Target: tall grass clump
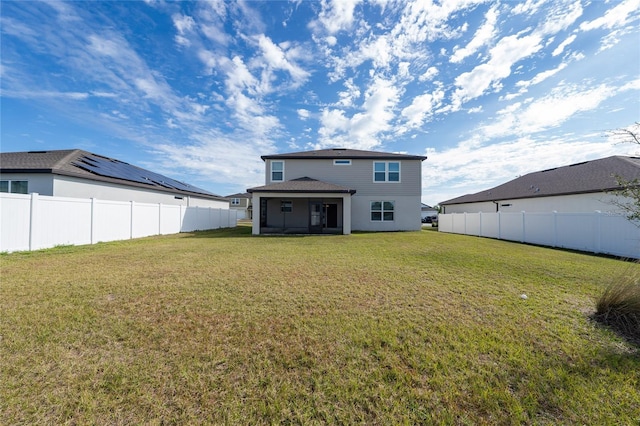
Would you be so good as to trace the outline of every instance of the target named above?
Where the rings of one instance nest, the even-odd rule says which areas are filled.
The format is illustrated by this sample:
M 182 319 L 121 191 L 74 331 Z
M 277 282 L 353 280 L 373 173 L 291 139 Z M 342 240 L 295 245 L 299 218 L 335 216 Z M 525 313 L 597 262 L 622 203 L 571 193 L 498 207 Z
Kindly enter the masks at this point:
M 596 301 L 596 310 L 595 319 L 600 322 L 610 327 L 635 343 L 640 345 L 640 272 L 631 268 L 629 268 L 621 274 L 613 279 Z

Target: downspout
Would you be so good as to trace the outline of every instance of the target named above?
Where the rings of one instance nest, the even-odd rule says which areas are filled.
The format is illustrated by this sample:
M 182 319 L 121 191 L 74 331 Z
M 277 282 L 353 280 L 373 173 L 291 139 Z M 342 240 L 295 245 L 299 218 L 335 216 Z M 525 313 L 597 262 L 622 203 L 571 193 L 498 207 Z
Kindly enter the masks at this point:
M 495 201 L 491 201 L 496 205 L 496 212 L 499 212 L 499 202 Z

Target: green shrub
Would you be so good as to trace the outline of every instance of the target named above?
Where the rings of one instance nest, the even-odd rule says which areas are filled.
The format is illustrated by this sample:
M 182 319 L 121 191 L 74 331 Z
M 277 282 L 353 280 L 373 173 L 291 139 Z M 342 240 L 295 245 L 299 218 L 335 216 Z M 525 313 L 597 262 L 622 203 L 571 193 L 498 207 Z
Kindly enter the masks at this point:
M 595 318 L 600 322 L 607 325 L 636 343 L 640 345 L 640 272 L 636 269 L 628 268 L 624 273 L 613 279 L 602 294 L 597 300 Z

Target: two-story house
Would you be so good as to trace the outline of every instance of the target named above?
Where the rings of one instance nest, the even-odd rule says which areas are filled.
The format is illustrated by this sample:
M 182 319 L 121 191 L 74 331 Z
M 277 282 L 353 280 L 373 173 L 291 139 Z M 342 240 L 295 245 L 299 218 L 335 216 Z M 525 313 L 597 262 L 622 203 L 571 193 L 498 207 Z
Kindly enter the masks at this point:
M 252 195 L 248 193 L 238 193 L 224 197 L 229 200 L 229 208 L 236 211 L 238 219 L 252 219 Z
M 266 177 L 264 186 L 250 188 L 246 191 L 251 194 L 254 209 L 252 233 L 256 235 L 271 233 L 327 233 L 350 234 L 352 230 L 365 231 L 412 231 L 421 229 L 421 164 L 427 157 L 413 155 L 335 148 L 322 150 L 262 156 L 265 166 Z

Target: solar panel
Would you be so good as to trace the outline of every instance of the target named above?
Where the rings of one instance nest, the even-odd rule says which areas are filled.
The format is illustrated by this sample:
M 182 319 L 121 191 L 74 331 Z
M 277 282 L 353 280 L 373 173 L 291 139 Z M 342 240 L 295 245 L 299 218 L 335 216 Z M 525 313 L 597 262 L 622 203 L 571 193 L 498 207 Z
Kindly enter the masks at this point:
M 198 193 L 215 196 L 216 195 L 204 190 L 196 187 L 144 169 L 129 164 L 118 160 L 92 155 L 86 155 L 71 163 L 75 166 L 92 173 L 102 176 L 125 180 L 145 184 L 152 186 Z

